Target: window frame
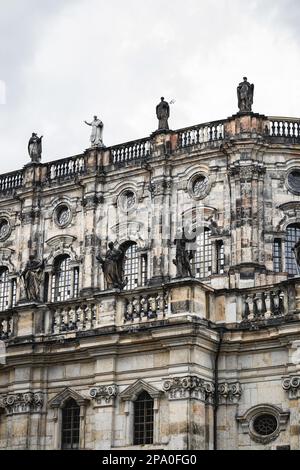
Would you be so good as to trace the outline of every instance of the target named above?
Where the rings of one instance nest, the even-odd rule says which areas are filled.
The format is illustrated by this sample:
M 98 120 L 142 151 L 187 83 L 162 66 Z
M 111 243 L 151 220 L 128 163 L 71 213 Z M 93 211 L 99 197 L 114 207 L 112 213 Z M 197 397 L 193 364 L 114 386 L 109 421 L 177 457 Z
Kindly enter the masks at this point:
M 133 407 L 134 411 L 133 424 L 133 445 L 150 445 L 154 443 L 154 400 L 147 391 L 143 390 L 139 394 L 134 402 Z

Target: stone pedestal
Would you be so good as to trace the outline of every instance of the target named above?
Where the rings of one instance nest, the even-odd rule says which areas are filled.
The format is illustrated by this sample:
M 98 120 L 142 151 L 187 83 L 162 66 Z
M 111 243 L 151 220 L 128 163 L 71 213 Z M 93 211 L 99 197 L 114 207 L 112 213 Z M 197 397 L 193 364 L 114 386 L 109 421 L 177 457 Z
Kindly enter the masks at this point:
M 182 314 L 180 315 L 192 314 L 204 319 L 207 318 L 209 288 L 205 288 L 200 282 L 194 279 L 188 278 L 186 279 L 175 279 L 168 284 L 170 295 L 170 311 L 171 315 Z

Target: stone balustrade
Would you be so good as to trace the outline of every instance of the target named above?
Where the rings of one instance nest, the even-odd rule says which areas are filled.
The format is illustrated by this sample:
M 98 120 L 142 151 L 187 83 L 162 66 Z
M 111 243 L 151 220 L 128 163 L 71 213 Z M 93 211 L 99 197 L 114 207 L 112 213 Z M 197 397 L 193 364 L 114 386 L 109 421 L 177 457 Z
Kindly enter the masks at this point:
M 48 180 L 63 179 L 76 176 L 77 175 L 81 175 L 85 173 L 85 160 L 83 156 L 77 156 L 68 158 L 49 163 L 47 170 Z
M 283 118 L 273 117 L 269 117 L 268 119 L 267 132 L 270 137 L 280 137 L 298 139 L 300 138 L 300 119 Z
M 255 292 L 250 292 L 243 296 L 243 308 L 242 319 L 245 321 L 251 321 L 262 320 L 272 318 L 284 317 L 286 315 L 291 312 L 288 295 L 287 291 L 283 288 L 275 287 L 274 288 L 263 290 L 265 291 L 259 290 Z
M 151 143 L 149 139 L 143 139 L 135 141 L 129 142 L 121 145 L 110 147 L 112 158 L 114 164 L 119 164 L 128 162 L 140 159 L 144 159 L 150 156 L 151 152 Z
M 224 121 L 217 121 L 210 123 L 202 124 L 179 130 L 178 133 L 178 148 L 184 148 L 203 143 L 211 142 L 220 140 L 224 138 Z
M 14 190 L 19 188 L 22 187 L 23 183 L 23 172 L 21 171 L 17 171 L 5 174 L 4 174 L 0 176 L 0 192 L 3 193 L 13 192 Z
M 149 320 L 164 319 L 168 311 L 168 294 L 162 291 L 143 295 L 139 294 L 135 295 L 133 294 L 125 298 L 125 305 L 124 322 L 145 321 Z
M 80 304 L 67 306 L 57 306 L 52 312 L 52 333 L 57 334 L 73 331 L 84 331 L 93 329 L 97 327 L 99 323 L 99 310 L 97 305 L 93 303 L 84 303 Z

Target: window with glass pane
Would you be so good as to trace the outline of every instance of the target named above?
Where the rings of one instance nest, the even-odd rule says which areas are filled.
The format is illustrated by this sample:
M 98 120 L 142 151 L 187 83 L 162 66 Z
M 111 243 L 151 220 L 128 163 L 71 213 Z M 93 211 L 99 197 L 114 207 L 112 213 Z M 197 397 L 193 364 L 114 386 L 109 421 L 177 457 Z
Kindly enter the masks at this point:
M 294 245 L 300 240 L 300 224 L 292 224 L 287 227 L 286 233 L 285 254 L 285 265 L 286 263 L 285 269 L 289 275 L 293 276 L 298 274 L 296 261 L 295 260 L 295 256 L 293 252 Z
M 220 274 L 224 274 L 225 252 L 224 254 L 224 245 L 223 241 L 218 241 L 216 246 L 217 264 L 217 273 Z
M 9 291 L 10 283 L 8 277 L 8 269 L 3 267 L 0 271 L 0 311 L 3 311 L 9 308 Z
M 72 269 L 70 266 L 70 260 L 69 256 L 63 256 L 56 259 L 54 274 L 52 278 L 52 289 L 51 300 L 56 302 L 63 301 L 67 300 L 78 295 L 78 268 Z
M 154 401 L 148 393 L 144 391 L 138 397 L 134 404 L 134 445 L 153 444 L 153 429 L 154 411 L 153 413 L 154 405 Z
M 273 245 L 273 263 L 274 271 L 277 272 L 281 272 L 282 270 L 282 244 L 281 239 L 275 239 Z
M 212 273 L 212 255 L 211 232 L 209 229 L 205 228 L 203 232 L 198 235 L 196 239 L 196 244 L 197 248 L 194 254 L 192 265 L 195 278 L 204 278 L 210 276 Z
M 12 297 L 12 307 L 15 307 L 16 305 L 16 297 L 17 283 L 16 279 L 12 279 L 11 283 Z
M 74 450 L 79 448 L 80 426 L 80 408 L 77 404 L 74 399 L 69 399 L 62 410 L 62 449 Z
M 142 286 L 145 286 L 147 284 L 148 276 L 147 271 L 148 267 L 147 260 L 147 255 L 145 254 L 141 256 L 142 270 Z
M 130 244 L 127 248 L 125 252 L 124 274 L 124 278 L 127 279 L 127 284 L 125 288 L 127 290 L 135 289 L 138 285 L 139 264 L 139 260 L 137 250 L 137 244 Z

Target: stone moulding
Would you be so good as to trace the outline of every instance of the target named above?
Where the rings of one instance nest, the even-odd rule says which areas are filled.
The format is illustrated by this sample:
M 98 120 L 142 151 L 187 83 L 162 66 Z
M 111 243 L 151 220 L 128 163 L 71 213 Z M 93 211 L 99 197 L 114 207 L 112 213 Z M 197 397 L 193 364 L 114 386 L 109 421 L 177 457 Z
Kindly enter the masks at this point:
M 214 395 L 215 391 L 215 387 L 213 383 L 200 378 L 196 376 L 187 376 L 185 377 L 177 377 L 168 379 L 164 381 L 163 388 L 168 395 L 169 400 L 178 400 L 192 398 L 208 403 L 213 403 Z
M 291 399 L 295 399 L 300 398 L 300 376 L 294 376 L 290 377 L 287 377 L 283 378 L 282 385 L 283 390 L 284 390 L 289 393 L 289 398 Z
M 28 392 L 24 393 L 18 393 L 12 394 L 0 395 L 0 408 L 4 409 L 7 415 L 19 414 L 24 413 L 38 413 L 42 411 L 44 402 L 44 397 L 42 392 Z
M 114 404 L 115 398 L 117 397 L 118 393 L 118 387 L 115 383 L 111 385 L 104 385 L 96 387 L 91 388 L 89 392 L 90 397 L 94 400 L 95 400 L 98 405 L 110 405 Z

